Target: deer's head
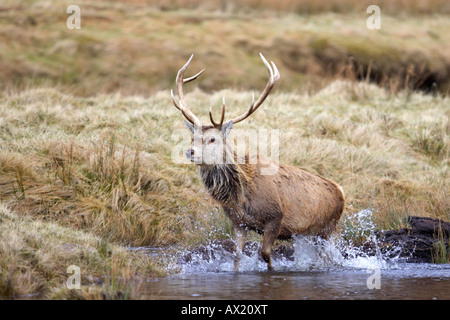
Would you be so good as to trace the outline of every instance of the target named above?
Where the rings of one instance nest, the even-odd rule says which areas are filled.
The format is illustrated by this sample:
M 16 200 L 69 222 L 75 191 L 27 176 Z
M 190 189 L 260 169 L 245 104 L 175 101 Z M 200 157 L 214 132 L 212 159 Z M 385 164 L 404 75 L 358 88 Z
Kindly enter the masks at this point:
M 172 90 L 171 95 L 174 106 L 181 111 L 186 119 L 185 123 L 192 133 L 192 142 L 186 153 L 187 158 L 193 162 L 200 165 L 213 165 L 227 163 L 228 157 L 226 139 L 230 132 L 234 124 L 242 121 L 251 115 L 264 101 L 277 81 L 279 80 L 280 74 L 275 64 L 271 60 L 271 66 L 260 52 L 261 58 L 265 65 L 269 73 L 269 80 L 261 96 L 255 101 L 254 95 L 249 109 L 241 115 L 225 122 L 224 123 L 225 111 L 225 99 L 223 99 L 221 118 L 219 122 L 215 122 L 212 115 L 212 109 L 210 106 L 209 116 L 212 125 L 203 126 L 200 121 L 190 109 L 184 99 L 183 84 L 195 80 L 205 69 L 202 70 L 194 76 L 184 79 L 183 76 L 193 57 L 193 54 L 185 65 L 177 73 L 176 84 L 179 100 L 177 103 Z

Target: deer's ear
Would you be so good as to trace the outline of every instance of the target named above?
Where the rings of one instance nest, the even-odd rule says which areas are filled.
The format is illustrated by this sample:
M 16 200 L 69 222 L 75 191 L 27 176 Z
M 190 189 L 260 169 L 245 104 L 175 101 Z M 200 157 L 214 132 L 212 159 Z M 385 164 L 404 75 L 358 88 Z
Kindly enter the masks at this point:
M 194 125 L 195 124 L 193 124 L 188 121 L 184 120 L 184 122 L 185 124 L 192 133 L 193 135 L 194 133 L 194 129 L 195 131 Z
M 224 140 L 227 137 L 231 130 L 233 125 L 233 121 L 231 120 L 228 121 L 222 125 L 221 130 Z

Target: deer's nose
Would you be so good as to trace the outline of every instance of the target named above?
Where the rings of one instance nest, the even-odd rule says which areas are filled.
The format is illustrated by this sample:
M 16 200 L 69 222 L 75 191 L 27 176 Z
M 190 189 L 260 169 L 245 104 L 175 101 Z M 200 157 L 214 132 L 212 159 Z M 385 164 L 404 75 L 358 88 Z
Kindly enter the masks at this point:
M 193 148 L 189 148 L 186 152 L 186 157 L 190 159 L 193 157 L 194 157 L 195 153 L 195 150 Z

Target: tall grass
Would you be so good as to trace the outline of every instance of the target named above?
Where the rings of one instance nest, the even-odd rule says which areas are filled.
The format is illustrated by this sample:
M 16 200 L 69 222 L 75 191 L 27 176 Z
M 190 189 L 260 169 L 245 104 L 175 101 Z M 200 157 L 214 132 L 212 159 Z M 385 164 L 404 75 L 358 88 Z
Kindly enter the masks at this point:
M 13 211 L 44 219 L 56 221 L 65 225 L 86 228 L 106 239 L 132 245 L 158 245 L 175 243 L 191 234 L 196 234 L 195 238 L 206 236 L 207 232 L 199 234 L 194 227 L 203 228 L 207 222 L 200 223 L 199 210 L 212 212 L 213 206 L 203 200 L 197 177 L 189 174 L 195 168 L 187 167 L 178 167 L 173 164 L 170 155 L 173 144 L 170 138 L 171 124 L 164 120 L 172 111 L 166 107 L 160 94 L 155 101 L 159 104 L 151 107 L 156 113 L 148 113 L 147 105 L 150 101 L 140 98 L 100 97 L 87 100 L 59 94 L 53 90 L 34 90 L 6 98 L 2 128 L 2 151 L 0 157 L 0 198 L 13 201 L 9 204 Z M 13 118 L 29 122 L 20 134 Z M 17 103 L 17 99 L 21 102 L 12 119 L 10 108 Z M 42 118 L 53 119 L 43 124 Z M 94 113 L 92 105 L 96 105 Z
M 230 224 L 219 207 L 210 199 L 202 185 L 194 165 L 173 163 L 171 150 L 180 142 L 172 139 L 172 131 L 184 128 L 181 114 L 171 105 L 169 92 L 161 92 L 149 98 L 113 95 L 82 98 L 43 88 L 2 95 L 0 102 L 0 198 L 1 260 L 0 294 L 8 298 L 42 291 L 54 298 L 95 299 L 122 299 L 137 295 L 130 284 L 145 264 L 150 274 L 158 274 L 159 266 L 150 258 L 131 256 L 119 245 L 184 246 L 232 236 Z M 449 149 L 448 98 L 414 93 L 393 93 L 371 84 L 337 81 L 315 94 L 273 93 L 258 112 L 239 126 L 248 129 L 269 128 L 280 129 L 280 162 L 297 166 L 335 180 L 344 188 L 347 202 L 341 227 L 345 228 L 346 216 L 364 209 L 371 209 L 376 229 L 396 229 L 404 226 L 405 217 L 412 214 L 450 220 L 450 205 L 448 197 Z M 185 96 L 200 119 L 208 119 L 207 106 L 226 96 L 230 106 L 228 116 L 232 118 L 247 107 L 252 92 L 226 90 L 210 95 L 196 89 Z M 77 264 L 87 273 L 103 279 L 101 285 L 94 288 L 84 285 L 81 291 L 71 291 L 60 285 L 69 264 Z M 441 248 L 437 246 L 435 258 L 444 257 Z
M 211 224 L 219 225 L 214 235 L 221 238 L 230 232 L 222 212 L 217 212 L 201 184 L 195 166 L 175 163 L 171 159 L 172 149 L 178 143 L 170 138 L 174 129 L 183 128 L 182 118 L 170 104 L 168 92 L 162 92 L 148 99 L 137 97 L 103 96 L 85 99 L 62 94 L 55 90 L 37 89 L 3 97 L 0 111 L 2 115 L 0 165 L 0 196 L 14 212 L 33 216 L 90 231 L 110 241 L 134 245 L 159 245 L 200 242 L 211 237 Z M 404 93 L 394 95 L 376 86 L 338 81 L 315 95 L 273 94 L 263 108 L 244 124 L 241 128 L 279 128 L 281 133 L 280 162 L 297 166 L 333 179 L 344 187 L 348 205 L 347 210 L 376 209 L 375 221 L 381 229 L 401 226 L 401 217 L 410 214 L 430 216 L 449 220 L 449 204 L 446 195 L 449 152 L 447 98 L 411 93 L 407 102 Z M 224 95 L 233 107 L 229 109 L 229 117 L 242 111 L 251 96 L 251 92 L 222 91 L 210 96 L 197 90 L 186 97 L 200 117 L 207 119 L 206 107 Z M 434 129 L 425 138 L 422 132 L 427 128 Z
M 210 92 L 227 88 L 250 90 L 265 85 L 266 72 L 258 58 L 259 51 L 276 62 L 283 76 L 278 89 L 288 92 L 308 90 L 315 93 L 337 78 L 366 80 L 385 86 L 395 93 L 405 89 L 447 93 L 450 85 L 449 25 L 447 0 L 377 2 L 382 12 L 382 30 L 369 30 L 365 26 L 369 1 L 294 1 L 290 0 L 200 1 L 77 1 L 81 8 L 83 21 L 80 30 L 68 30 L 65 25 L 68 15 L 64 13 L 70 2 L 38 0 L 32 2 L 23 0 L 2 2 L 4 10 L 0 10 L 0 42 L 7 44 L 0 49 L 0 89 L 9 90 L 58 85 L 64 91 L 84 96 L 120 92 L 129 95 L 147 95 L 171 88 L 178 69 L 193 52 L 196 56 L 192 65 L 193 69 L 206 68 L 206 80 L 198 84 L 202 90 Z
M 54 223 L 36 220 L 31 217 L 17 215 L 11 212 L 4 203 L 0 203 L 0 298 L 26 298 L 37 294 L 40 298 L 49 297 L 65 299 L 70 298 L 86 299 L 90 296 L 86 293 L 93 292 L 105 298 L 135 298 L 137 293 L 133 291 L 132 280 L 137 282 L 145 277 L 152 277 L 164 275 L 164 271 L 147 257 L 135 255 L 127 251 L 122 247 L 108 243 L 90 234 L 68 227 L 63 227 Z M 66 271 L 71 264 L 79 267 L 81 272 L 80 276 L 82 289 L 66 289 L 66 281 L 70 275 Z

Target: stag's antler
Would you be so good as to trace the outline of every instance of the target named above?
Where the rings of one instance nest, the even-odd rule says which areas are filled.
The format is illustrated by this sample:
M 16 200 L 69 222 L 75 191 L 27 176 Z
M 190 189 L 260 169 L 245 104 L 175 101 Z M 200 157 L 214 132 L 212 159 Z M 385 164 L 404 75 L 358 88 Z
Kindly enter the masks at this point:
M 214 127 L 220 130 L 223 124 L 225 112 L 225 98 L 223 98 L 223 102 L 222 109 L 221 119 L 219 123 L 216 123 L 213 118 L 212 113 L 212 107 L 210 107 L 209 115 L 211 123 L 212 123 Z
M 256 102 L 253 94 L 252 103 L 249 109 L 243 114 L 230 120 L 235 124 L 249 117 L 252 113 L 256 111 L 258 107 L 262 104 L 269 94 L 271 90 L 275 84 L 280 78 L 280 74 L 276 66 L 273 61 L 271 61 L 272 67 L 260 52 L 260 56 L 267 69 L 269 73 L 269 80 L 263 92 Z M 225 100 L 223 100 L 222 115 L 220 123 L 218 124 L 214 122 L 211 112 L 211 107 L 210 110 L 210 119 L 214 127 L 219 128 L 222 126 L 225 112 Z
M 176 102 L 172 89 L 171 91 L 171 95 L 173 103 L 177 109 L 181 111 L 188 121 L 197 126 L 201 125 L 200 121 L 194 114 L 187 105 L 185 101 L 182 86 L 185 83 L 195 80 L 205 69 L 202 70 L 195 75 L 189 78 L 183 79 L 183 76 L 193 57 L 193 54 L 188 61 L 178 72 L 176 80 L 177 91 L 179 99 L 179 103 Z M 258 107 L 262 104 L 269 94 L 274 85 L 280 78 L 280 74 L 276 66 L 272 60 L 270 65 L 264 56 L 260 53 L 260 55 L 269 73 L 269 80 L 263 92 L 256 102 L 253 94 L 252 103 L 249 109 L 243 114 L 230 120 L 234 124 L 242 121 L 248 117 L 257 110 Z M 223 100 L 221 119 L 219 123 L 215 122 L 212 115 L 212 109 L 210 108 L 209 114 L 211 122 L 216 129 L 221 129 L 224 121 L 225 109 L 225 98 Z
M 195 75 L 189 78 L 183 79 L 183 75 L 190 63 L 193 58 L 193 53 L 190 58 L 187 62 L 178 72 L 176 80 L 177 91 L 179 99 L 179 105 L 176 101 L 172 89 L 171 91 L 171 95 L 174 106 L 182 112 L 186 119 L 197 127 L 201 126 L 201 122 L 190 109 L 187 105 L 184 99 L 184 95 L 182 86 L 185 83 L 195 80 L 205 69 L 202 70 Z

